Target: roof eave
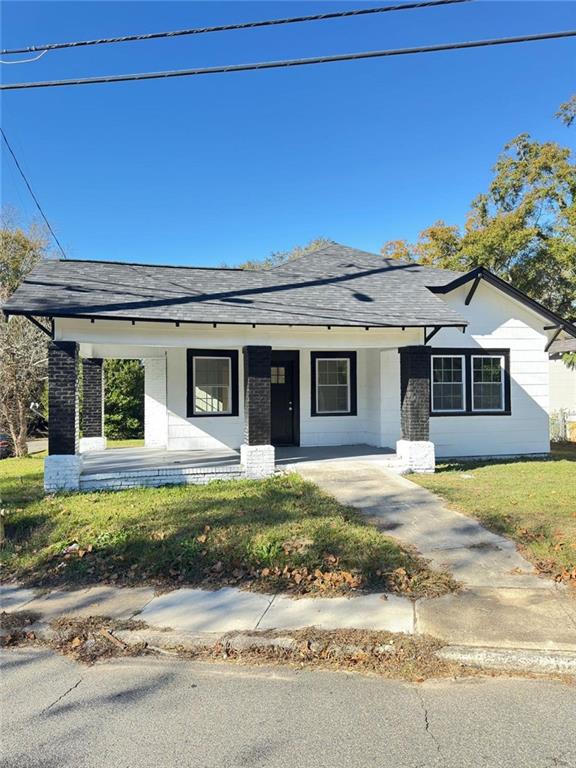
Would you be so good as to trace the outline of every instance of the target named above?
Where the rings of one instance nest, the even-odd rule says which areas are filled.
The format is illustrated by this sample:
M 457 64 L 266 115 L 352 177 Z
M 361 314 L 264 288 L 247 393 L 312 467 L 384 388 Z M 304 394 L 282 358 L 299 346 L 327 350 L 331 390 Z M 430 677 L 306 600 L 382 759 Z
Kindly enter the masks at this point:
M 354 324 L 344 324 L 336 322 L 309 323 L 277 322 L 265 321 L 197 320 L 174 318 L 159 318 L 136 316 L 112 316 L 104 314 L 64 313 L 57 310 L 45 312 L 29 308 L 8 309 L 4 308 L 2 311 L 5 316 L 43 317 L 53 319 L 105 320 L 126 322 L 179 324 L 211 325 L 271 326 L 288 327 L 298 327 L 371 328 L 377 329 L 410 328 L 466 328 L 470 324 L 464 320 L 451 322 L 431 320 L 427 322 L 419 323 L 404 322 L 392 323 L 374 323 L 359 321 Z
M 478 267 L 442 286 L 427 286 L 432 293 L 446 294 L 478 278 L 484 280 L 539 314 L 555 323 L 555 327 L 558 327 L 576 339 L 576 325 L 567 320 L 530 297 L 522 291 L 483 267 Z

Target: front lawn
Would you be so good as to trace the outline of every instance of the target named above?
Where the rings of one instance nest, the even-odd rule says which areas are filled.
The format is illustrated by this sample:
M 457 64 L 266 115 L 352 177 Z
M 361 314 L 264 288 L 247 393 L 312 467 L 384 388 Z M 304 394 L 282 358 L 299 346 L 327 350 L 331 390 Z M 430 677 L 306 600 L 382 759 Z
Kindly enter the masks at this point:
M 300 593 L 341 594 L 357 589 L 392 590 L 415 596 L 442 594 L 455 586 L 448 575 L 430 570 L 422 559 L 362 521 L 354 510 L 344 507 L 316 487 L 291 474 L 262 481 L 239 481 L 217 482 L 204 486 L 173 487 L 65 495 L 44 497 L 42 490 L 42 458 L 25 458 L 0 461 L 0 505 L 8 509 L 5 543 L 1 551 L 3 579 L 15 578 L 23 584 L 38 586 L 71 586 L 101 582 L 136 585 L 151 584 L 170 587 L 187 585 L 212 586 L 231 584 L 269 591 L 279 590 Z
M 108 449 L 119 448 L 127 448 L 144 447 L 144 439 L 108 439 L 106 444 Z
M 510 537 L 519 543 L 523 552 L 541 572 L 558 579 L 576 581 L 576 444 L 553 444 L 551 459 L 539 460 L 463 461 L 441 464 L 434 475 L 412 475 L 410 479 L 438 494 L 464 513 L 475 517 L 492 530 Z

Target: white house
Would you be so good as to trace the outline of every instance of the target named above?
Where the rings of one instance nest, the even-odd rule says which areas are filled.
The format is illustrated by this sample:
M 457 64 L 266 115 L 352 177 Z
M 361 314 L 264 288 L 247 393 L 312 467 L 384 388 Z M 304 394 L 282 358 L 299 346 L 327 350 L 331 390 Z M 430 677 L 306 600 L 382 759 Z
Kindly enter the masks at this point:
M 46 490 L 110 487 L 102 476 L 85 477 L 89 451 L 104 449 L 102 409 L 102 360 L 106 358 L 141 358 L 145 364 L 145 443 L 156 455 L 203 456 L 204 471 L 181 472 L 180 481 L 205 481 L 205 475 L 218 476 L 220 458 L 238 454 L 232 475 L 263 476 L 272 473 L 278 447 L 367 446 L 396 452 L 396 461 L 406 470 L 433 471 L 436 457 L 458 457 L 545 454 L 549 451 L 549 348 L 552 342 L 576 336 L 576 327 L 482 268 L 463 274 L 385 258 L 336 244 L 266 271 L 157 266 L 101 261 L 45 261 L 36 267 L 4 307 L 5 314 L 51 319 L 49 370 L 49 454 L 45 474 Z M 83 362 L 83 439 L 78 441 L 78 359 Z M 159 468 L 154 484 L 179 481 Z M 132 467 L 132 484 L 138 484 L 138 467 Z M 142 469 L 141 483 L 151 481 Z

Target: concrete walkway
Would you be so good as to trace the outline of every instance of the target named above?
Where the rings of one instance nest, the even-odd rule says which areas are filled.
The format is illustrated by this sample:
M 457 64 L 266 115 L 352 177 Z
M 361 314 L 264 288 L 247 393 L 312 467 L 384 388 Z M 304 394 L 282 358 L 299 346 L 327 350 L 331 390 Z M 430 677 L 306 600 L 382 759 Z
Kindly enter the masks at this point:
M 488 531 L 480 523 L 449 508 L 435 495 L 374 462 L 348 461 L 344 472 L 341 463 L 326 461 L 295 466 L 301 476 L 315 483 L 342 503 L 356 507 L 371 524 L 405 544 L 413 545 L 435 568 L 447 568 L 464 587 L 463 591 L 432 600 L 420 600 L 416 602 L 415 631 L 434 635 L 451 643 L 470 645 L 576 650 L 576 592 L 537 575 L 533 566 L 519 554 L 513 541 Z
M 346 462 L 346 471 L 342 471 L 342 465 L 330 461 L 298 465 L 296 469 L 300 475 L 318 485 L 342 503 L 359 509 L 371 524 L 405 544 L 413 545 L 436 568 L 448 568 L 458 581 L 468 587 L 554 589 L 554 584 L 549 580 L 538 577 L 533 566 L 520 555 L 512 541 L 489 531 L 476 521 L 448 508 L 433 494 L 408 480 L 374 463 L 352 461 Z

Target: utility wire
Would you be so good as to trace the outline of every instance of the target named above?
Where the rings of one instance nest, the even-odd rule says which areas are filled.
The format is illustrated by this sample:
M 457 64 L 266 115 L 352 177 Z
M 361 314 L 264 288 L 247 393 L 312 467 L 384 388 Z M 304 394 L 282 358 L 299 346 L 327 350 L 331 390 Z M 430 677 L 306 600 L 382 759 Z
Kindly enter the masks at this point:
M 48 228 L 62 255 L 66 260 L 66 254 L 43 210 L 14 152 L 9 142 L 3 129 L 0 127 L 1 134 L 19 172 L 26 185 L 35 204 Z
M 318 64 L 376 58 L 418 54 L 502 45 L 574 37 L 576 36 L 576 30 L 564 31 L 523 36 L 431 45 L 410 48 L 392 49 L 298 59 L 270 61 L 179 70 L 120 75 L 99 76 L 88 78 L 18 83 L 0 85 L 0 90 L 14 90 L 123 82 L 226 73 L 285 68 Z
M 37 61 L 43 57 L 48 51 L 43 49 L 38 55 L 32 58 L 15 60 L 0 60 L 0 64 L 18 64 L 31 63 Z
M 215 26 L 199 28 L 194 28 L 172 31 L 79 41 L 30 46 L 16 49 L 5 49 L 0 51 L 0 55 L 27 53 L 45 50 L 55 50 L 105 44 L 168 38 L 217 32 L 259 28 L 312 21 L 316 21 L 415 9 L 440 6 L 468 2 L 472 0 L 423 0 L 419 2 L 412 2 L 369 8 L 302 16 Z

